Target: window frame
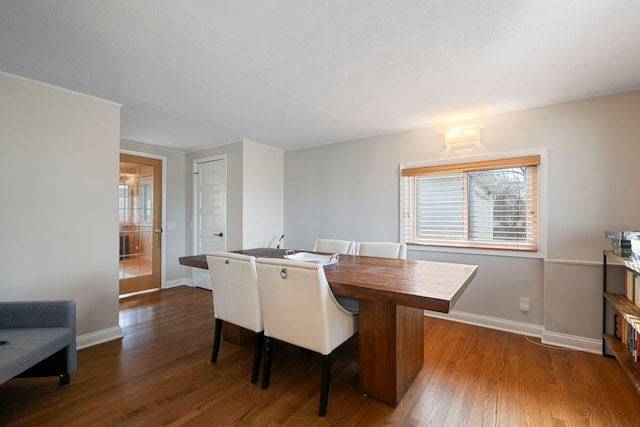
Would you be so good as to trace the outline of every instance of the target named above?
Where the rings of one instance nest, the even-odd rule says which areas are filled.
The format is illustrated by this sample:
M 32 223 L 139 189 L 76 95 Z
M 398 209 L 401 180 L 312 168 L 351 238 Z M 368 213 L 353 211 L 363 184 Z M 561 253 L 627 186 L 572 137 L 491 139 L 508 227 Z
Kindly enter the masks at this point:
M 452 157 L 426 162 L 402 163 L 399 169 L 399 190 L 400 196 L 399 229 L 400 241 L 407 244 L 409 250 L 422 251 L 461 253 L 521 257 L 534 258 L 546 258 L 546 192 L 547 158 L 546 149 L 530 150 L 531 151 L 457 157 Z M 418 170 L 422 168 L 428 171 L 454 172 L 456 165 L 467 165 L 478 162 L 480 166 L 479 170 L 486 170 L 485 165 L 490 164 L 494 166 L 490 169 L 496 169 L 519 165 L 509 163 L 514 159 L 532 157 L 538 159 L 537 170 L 537 248 L 522 248 L 512 247 L 498 243 L 485 245 L 479 244 L 470 244 L 466 239 L 462 241 L 442 240 L 432 239 L 427 242 L 417 243 L 409 240 L 405 234 L 405 214 L 407 210 L 407 203 L 403 170 L 411 169 Z M 465 211 L 469 206 L 465 201 Z

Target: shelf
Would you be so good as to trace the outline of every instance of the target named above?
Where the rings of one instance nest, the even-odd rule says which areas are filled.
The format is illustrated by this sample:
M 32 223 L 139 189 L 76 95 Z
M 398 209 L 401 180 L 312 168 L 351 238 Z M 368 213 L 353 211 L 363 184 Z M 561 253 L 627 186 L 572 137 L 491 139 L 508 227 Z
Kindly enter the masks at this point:
M 604 295 L 607 300 L 613 305 L 618 312 L 620 312 L 627 321 L 629 323 L 637 330 L 640 330 L 640 308 L 637 306 L 624 295 L 620 294 L 616 294 L 605 292 Z
M 604 338 L 609 347 L 612 351 L 619 364 L 632 383 L 638 393 L 640 393 L 640 363 L 634 362 L 628 350 L 621 341 L 610 335 L 606 334 L 605 333 Z
M 625 258 L 622 257 L 614 253 L 613 251 L 609 250 L 605 250 L 604 253 L 606 255 L 607 259 L 607 265 L 612 265 L 625 266 Z
M 623 294 L 608 292 L 607 279 L 607 266 L 622 266 L 631 271 L 640 274 L 640 263 L 633 262 L 626 258 L 620 256 L 609 250 L 605 250 L 603 254 L 603 311 L 602 316 L 603 340 L 602 349 L 603 355 L 607 355 L 607 348 L 611 351 L 621 367 L 623 371 L 627 376 L 638 393 L 640 393 L 640 362 L 635 362 L 626 345 L 612 335 L 606 333 L 607 317 L 612 314 L 608 308 L 607 301 L 636 331 L 640 331 L 640 308 L 637 306 Z
M 616 254 L 612 251 L 607 250 L 603 252 L 607 258 L 607 265 L 613 265 L 624 266 L 629 269 L 639 274 L 640 274 L 640 263 L 634 262 L 626 258 L 620 256 Z

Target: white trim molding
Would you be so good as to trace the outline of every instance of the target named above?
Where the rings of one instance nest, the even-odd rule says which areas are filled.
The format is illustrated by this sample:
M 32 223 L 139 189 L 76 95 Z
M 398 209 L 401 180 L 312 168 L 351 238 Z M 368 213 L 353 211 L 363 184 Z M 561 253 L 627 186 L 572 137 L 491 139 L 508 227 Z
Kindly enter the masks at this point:
M 532 336 L 540 338 L 544 330 L 543 326 L 522 322 L 513 321 L 499 318 L 469 313 L 454 310 L 447 314 L 425 310 L 425 315 L 472 325 L 524 335 Z
M 193 279 L 189 278 L 180 278 L 182 279 L 177 279 L 169 281 L 167 281 L 163 287 L 163 289 L 171 288 L 185 285 L 187 286 L 194 287 Z
M 602 340 L 588 338 L 570 335 L 548 331 L 544 331 L 542 338 L 542 342 L 551 345 L 570 349 L 579 350 L 600 355 L 602 354 Z
M 123 338 L 123 333 L 120 325 L 87 334 L 81 335 L 76 338 L 76 345 L 78 350 L 100 344 L 110 341 Z
M 547 331 L 546 332 L 544 326 L 522 322 L 513 321 L 504 319 L 464 312 L 454 310 L 447 314 L 425 310 L 424 314 L 428 316 L 492 329 L 540 338 L 542 343 L 554 346 L 597 354 L 601 354 L 602 348 L 602 342 L 599 340 Z
M 0 70 L 0 74 L 6 76 L 42 86 L 58 90 L 69 93 L 86 98 L 95 100 L 116 106 L 122 108 L 123 104 L 109 100 L 85 93 L 52 84 L 29 78 L 19 75 Z
M 561 259 L 550 259 L 548 258 L 543 260 L 546 263 L 555 264 L 570 265 L 587 266 L 602 267 L 602 261 L 585 261 L 581 260 Z

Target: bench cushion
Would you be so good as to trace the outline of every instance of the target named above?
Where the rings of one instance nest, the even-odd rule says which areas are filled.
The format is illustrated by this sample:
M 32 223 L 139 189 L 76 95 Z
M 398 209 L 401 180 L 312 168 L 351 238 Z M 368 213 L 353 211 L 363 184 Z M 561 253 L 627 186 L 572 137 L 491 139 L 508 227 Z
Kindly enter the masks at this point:
M 42 360 L 50 356 L 65 347 L 69 345 L 70 341 L 75 340 L 72 329 L 65 327 L 52 327 L 50 328 L 24 328 L 0 329 L 0 341 L 7 341 L 7 343 L 0 346 L 0 384 L 20 374 Z

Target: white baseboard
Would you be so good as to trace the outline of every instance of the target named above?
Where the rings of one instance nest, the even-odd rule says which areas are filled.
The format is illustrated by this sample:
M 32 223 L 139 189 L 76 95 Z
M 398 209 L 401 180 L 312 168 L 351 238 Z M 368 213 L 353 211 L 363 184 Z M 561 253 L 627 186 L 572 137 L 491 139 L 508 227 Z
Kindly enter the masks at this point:
M 541 338 L 544 330 L 543 325 L 538 325 L 508 320 L 487 316 L 463 312 L 454 310 L 447 314 L 425 310 L 425 315 L 438 318 L 455 321 L 462 323 L 474 325 L 513 333 Z
M 172 280 L 166 282 L 164 287 L 162 288 L 165 289 L 185 285 L 193 287 L 193 279 L 182 278 L 180 279 Z
M 596 354 L 602 354 L 602 341 L 600 340 L 569 335 L 555 332 L 545 331 L 542 338 L 543 343 L 560 347 L 579 350 Z
M 110 341 L 123 338 L 122 330 L 120 326 L 114 326 L 114 327 L 105 329 L 87 334 L 81 335 L 76 338 L 76 343 L 77 349 L 80 349 L 93 346 L 99 344 Z
M 602 344 L 600 340 L 564 334 L 545 330 L 544 326 L 469 313 L 454 310 L 447 314 L 425 310 L 424 314 L 428 316 L 513 333 L 541 338 L 542 343 L 564 348 L 578 350 L 601 355 Z M 122 329 L 118 326 L 83 335 L 77 337 L 77 348 L 81 349 L 113 340 L 123 338 Z M 194 286 L 191 279 L 179 279 L 165 283 L 167 288 L 184 285 Z
M 193 279 L 187 278 L 181 278 L 183 279 L 174 280 L 166 283 L 165 289 L 166 288 L 167 288 L 185 285 L 192 287 L 198 287 L 202 289 L 211 290 L 211 288 L 206 286 L 198 285 Z
M 76 340 L 77 350 L 89 347 L 110 341 L 123 338 L 123 333 L 120 326 L 113 326 L 115 327 L 105 329 L 87 334 L 82 335 L 77 337 Z M 186 285 L 193 287 L 193 280 L 184 278 L 166 282 L 163 289 Z
M 594 339 L 546 331 L 544 326 L 481 315 L 463 312 L 454 310 L 447 314 L 425 310 L 425 315 L 429 316 L 498 330 L 541 338 L 542 343 L 559 347 L 583 351 L 596 354 L 601 354 L 602 346 L 602 341 Z

